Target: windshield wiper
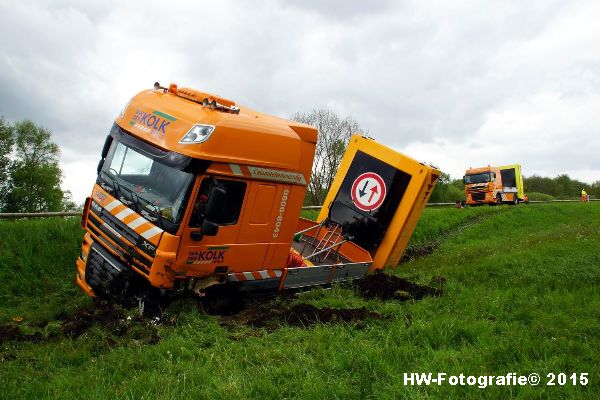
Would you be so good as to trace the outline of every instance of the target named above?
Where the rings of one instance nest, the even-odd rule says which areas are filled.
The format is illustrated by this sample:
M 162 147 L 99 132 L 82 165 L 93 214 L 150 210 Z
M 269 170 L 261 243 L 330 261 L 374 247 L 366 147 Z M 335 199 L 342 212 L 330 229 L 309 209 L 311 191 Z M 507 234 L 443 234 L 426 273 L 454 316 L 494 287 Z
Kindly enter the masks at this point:
M 154 212 L 157 217 L 159 227 L 163 229 L 164 229 L 163 222 L 163 217 L 159 207 L 149 202 L 146 202 L 147 205 L 146 208 L 152 207 L 152 211 Z
M 110 178 L 110 182 L 114 192 L 114 196 L 129 207 L 133 205 L 132 209 L 141 214 L 152 222 L 158 221 L 158 226 L 164 229 L 162 218 L 164 218 L 161 213 L 159 207 L 140 197 L 132 190 L 123 185 L 118 182 L 116 177 L 112 177 L 104 171 L 100 172 Z M 124 196 L 123 192 L 127 192 L 129 198 Z M 146 204 L 142 206 L 142 200 Z M 156 215 L 152 218 L 151 214 Z M 102 186 L 105 190 L 106 187 Z
M 112 187 L 114 191 L 114 196 L 128 206 L 134 205 L 134 210 L 139 212 L 141 208 L 141 205 L 139 201 L 139 197 L 132 191 L 124 186 L 119 184 L 116 177 L 112 177 L 107 173 L 105 171 L 101 171 L 101 173 L 110 178 L 110 182 L 112 183 Z M 130 201 L 123 195 L 123 191 L 130 192 Z
M 116 197 L 118 197 L 118 191 L 115 185 L 115 179 L 111 177 L 106 172 L 101 170 L 100 173 L 100 180 L 101 178 L 102 182 L 100 182 L 100 185 L 103 189 L 112 194 Z
M 132 190 L 120 184 L 115 180 L 115 182 L 119 188 L 131 194 L 131 203 L 133 203 L 135 207 L 135 210 L 149 219 L 153 222 L 158 221 L 158 226 L 164 229 L 162 219 L 163 217 L 160 211 L 159 207 L 151 203 L 142 197 L 140 202 L 140 197 Z M 147 211 L 148 210 L 152 211 L 156 216 L 155 218 L 150 217 Z M 122 196 L 120 199 L 127 205 L 129 205 Z M 142 200 L 146 204 L 142 207 Z M 146 211 L 146 213 L 143 212 Z
M 130 189 L 118 183 L 115 178 L 115 183 L 119 189 L 119 193 L 122 190 L 129 193 L 130 195 L 130 200 L 129 200 L 124 196 L 119 196 L 119 200 L 121 200 L 125 205 L 129 206 L 133 204 L 136 211 L 139 211 L 139 207 L 140 205 L 138 196 Z

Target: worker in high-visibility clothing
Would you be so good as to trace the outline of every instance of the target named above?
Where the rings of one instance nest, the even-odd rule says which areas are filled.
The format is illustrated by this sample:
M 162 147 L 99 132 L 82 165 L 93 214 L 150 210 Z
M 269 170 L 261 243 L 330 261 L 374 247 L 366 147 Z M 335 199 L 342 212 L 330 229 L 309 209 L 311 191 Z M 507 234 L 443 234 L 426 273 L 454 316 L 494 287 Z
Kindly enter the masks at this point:
M 586 191 L 584 190 L 586 189 L 582 189 L 581 195 L 582 197 L 582 202 L 587 202 L 588 200 L 588 195 Z

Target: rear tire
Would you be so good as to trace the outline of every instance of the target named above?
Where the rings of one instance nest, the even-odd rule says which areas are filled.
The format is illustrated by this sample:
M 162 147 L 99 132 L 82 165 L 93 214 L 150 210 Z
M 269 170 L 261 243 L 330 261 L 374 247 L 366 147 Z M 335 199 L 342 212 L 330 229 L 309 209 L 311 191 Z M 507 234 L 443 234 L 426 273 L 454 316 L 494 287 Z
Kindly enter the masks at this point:
M 206 296 L 201 299 L 201 305 L 206 312 L 211 315 L 232 315 L 241 311 L 243 307 L 243 298 L 238 286 L 230 283 L 226 283 L 207 287 L 204 292 Z

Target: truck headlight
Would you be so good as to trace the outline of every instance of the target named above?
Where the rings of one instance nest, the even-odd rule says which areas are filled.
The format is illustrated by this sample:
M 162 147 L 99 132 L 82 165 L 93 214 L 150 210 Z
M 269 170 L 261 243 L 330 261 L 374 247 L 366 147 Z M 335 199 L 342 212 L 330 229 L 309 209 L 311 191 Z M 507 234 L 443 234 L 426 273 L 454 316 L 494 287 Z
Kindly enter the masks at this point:
M 205 141 L 210 137 L 216 127 L 209 125 L 195 124 L 186 134 L 179 142 L 181 144 L 194 144 L 201 143 Z

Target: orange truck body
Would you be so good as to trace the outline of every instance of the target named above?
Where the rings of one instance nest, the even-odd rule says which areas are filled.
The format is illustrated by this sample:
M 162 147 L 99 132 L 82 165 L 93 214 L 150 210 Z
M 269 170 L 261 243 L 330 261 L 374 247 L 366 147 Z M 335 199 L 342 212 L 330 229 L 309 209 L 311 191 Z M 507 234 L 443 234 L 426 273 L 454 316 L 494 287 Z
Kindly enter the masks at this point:
M 244 285 L 246 289 L 280 289 L 319 285 L 365 276 L 368 271 L 397 262 L 439 175 L 439 171 L 386 148 L 370 139 L 354 136 L 354 158 L 359 150 L 377 157 L 382 150 L 389 161 L 378 163 L 382 180 L 367 178 L 353 196 L 357 198 L 360 189 L 371 190 L 369 200 L 383 204 L 368 210 L 370 202 L 363 200 L 366 210 L 353 209 L 350 223 L 345 214 L 336 221 L 323 216 L 318 223 L 299 218 L 311 173 L 318 131 L 311 126 L 257 112 L 215 95 L 172 85 L 166 89 L 155 83 L 154 90 L 146 90 L 133 97 L 116 119 L 104 146 L 98 168 L 98 177 L 85 206 L 82 221 L 85 232 L 80 256 L 77 260 L 76 282 L 88 295 L 119 299 L 136 292 L 136 286 L 167 290 L 199 290 L 220 283 Z M 378 239 L 365 248 L 347 232 L 357 215 L 366 226 L 378 227 Z M 380 184 L 403 194 L 384 197 Z M 395 176 L 403 165 L 409 177 L 399 182 Z M 386 229 L 380 229 L 379 213 L 385 216 Z M 336 196 L 335 201 L 349 201 L 336 191 Z M 386 254 L 376 254 L 381 247 Z
M 467 170 L 463 179 L 465 187 L 466 204 L 473 206 L 485 204 L 493 205 L 510 204 L 515 204 L 526 201 L 527 198 L 523 190 L 523 179 L 521 173 L 521 167 L 517 164 L 497 167 L 490 166 L 477 168 L 471 168 Z

